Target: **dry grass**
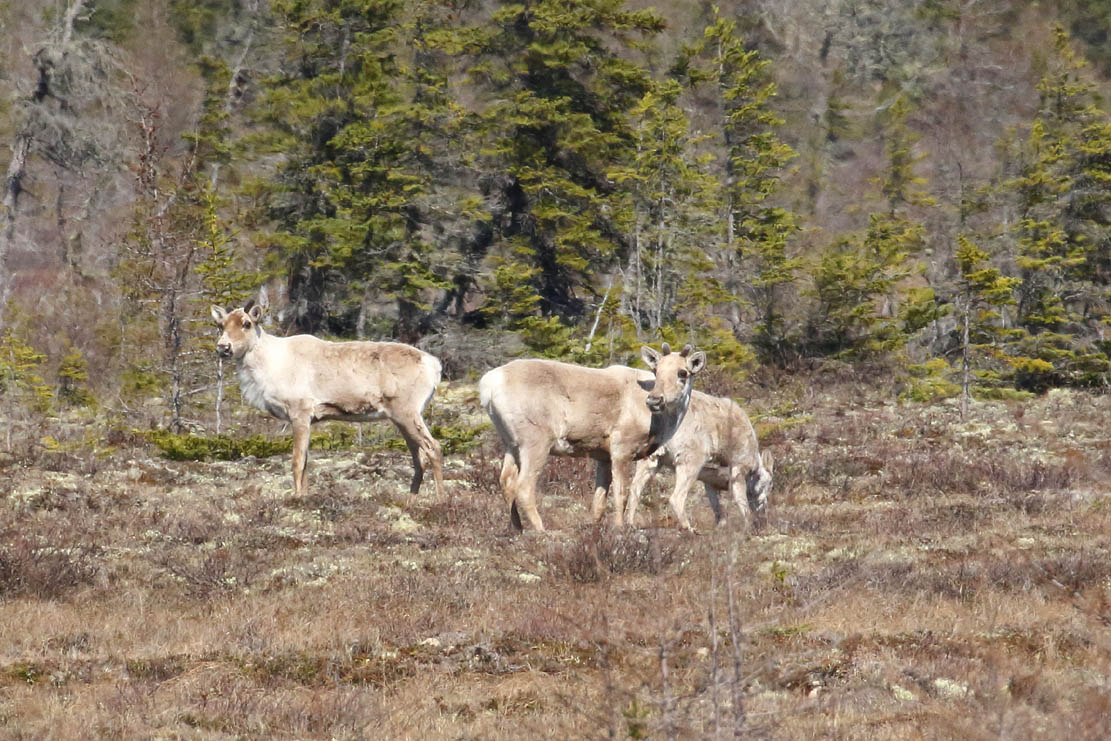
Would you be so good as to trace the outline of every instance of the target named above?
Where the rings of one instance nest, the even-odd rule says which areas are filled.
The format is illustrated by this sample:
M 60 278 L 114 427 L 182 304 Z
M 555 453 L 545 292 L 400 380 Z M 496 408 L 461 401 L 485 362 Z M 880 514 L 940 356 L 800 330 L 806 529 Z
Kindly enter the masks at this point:
M 1105 482 L 1111 467 L 1108 397 L 1056 392 L 1029 403 L 976 405 L 973 420 L 960 424 L 954 405 L 895 405 L 855 379 L 833 376 L 806 383 L 768 378 L 762 388 L 730 390 L 746 397 L 777 463 L 771 511 L 755 532 L 739 532 L 734 511 L 716 532 L 702 497 L 692 504 L 697 537 L 673 529 L 661 481 L 646 496 L 643 531 L 618 532 L 589 523 L 592 465 L 576 460 L 552 461 L 540 506 L 553 533 L 512 536 L 498 482 L 499 455 L 492 442 L 448 461 L 448 502 L 421 497 L 407 510 L 408 456 L 378 447 L 313 454 L 308 498 L 292 499 L 286 457 L 225 463 L 173 463 L 157 459 L 134 438 L 115 436 L 110 456 L 74 448 L 0 463 L 0 737 L 342 738 L 704 737 L 742 735 L 765 738 L 1101 738 L 1111 733 L 1111 515 Z M 471 388 L 461 382 L 448 388 L 436 413 L 455 425 L 478 421 Z

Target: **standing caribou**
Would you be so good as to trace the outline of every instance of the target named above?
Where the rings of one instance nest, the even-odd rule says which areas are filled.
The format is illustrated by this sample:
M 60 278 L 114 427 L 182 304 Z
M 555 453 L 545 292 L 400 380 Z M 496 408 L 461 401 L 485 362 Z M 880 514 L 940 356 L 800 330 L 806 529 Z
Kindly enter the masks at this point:
M 229 312 L 218 306 L 211 306 L 212 317 L 223 330 L 216 345 L 219 355 L 236 359 L 242 396 L 249 404 L 292 424 L 293 443 L 292 464 L 295 497 L 306 495 L 306 467 L 312 422 L 334 420 L 358 422 L 387 418 L 396 426 L 408 446 L 415 470 L 410 486 L 411 504 L 421 484 L 426 466 L 432 468 L 437 496 L 443 498 L 442 451 L 421 417 L 441 378 L 441 363 L 436 357 L 405 344 L 386 342 L 328 342 L 309 335 L 278 337 L 266 333 L 261 327 L 262 307 L 251 301 L 243 308 Z
M 645 485 L 661 463 L 675 471 L 675 484 L 669 502 L 680 527 L 693 530 L 685 512 L 686 499 L 696 480 L 702 481 L 718 524 L 722 518 L 718 492 L 729 491 L 747 523 L 750 511 L 759 512 L 765 508 L 772 480 L 773 461 L 769 452 L 760 454 L 755 430 L 743 409 L 731 399 L 712 396 L 694 390 L 683 424 L 672 438 L 651 455 L 638 462 L 629 495 L 626 516 L 629 524 L 634 526 L 636 510 Z
M 675 433 L 687 410 L 694 376 L 705 367 L 705 354 L 688 346 L 674 355 L 666 342 L 659 353 L 648 347 L 642 347 L 642 358 L 655 374 L 642 380 L 628 368 L 618 366 L 596 369 L 541 359 L 516 360 L 487 372 L 479 381 L 480 400 L 506 448 L 500 479 L 511 513 L 512 527 L 522 529 L 518 504 L 536 530 L 544 530 L 535 499 L 536 481 L 549 455 L 586 456 L 596 459 L 596 484 L 592 512 L 596 521 L 604 514 L 606 492 L 612 486 L 615 505 L 615 525 L 622 525 L 625 491 L 631 463 L 652 453 Z

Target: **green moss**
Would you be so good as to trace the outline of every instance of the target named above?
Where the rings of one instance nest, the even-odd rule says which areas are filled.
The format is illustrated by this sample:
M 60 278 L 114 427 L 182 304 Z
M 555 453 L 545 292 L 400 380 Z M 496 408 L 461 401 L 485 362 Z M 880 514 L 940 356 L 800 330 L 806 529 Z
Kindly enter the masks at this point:
M 242 438 L 234 438 L 223 435 L 205 437 L 193 434 L 177 434 L 164 430 L 156 430 L 147 433 L 147 438 L 157 446 L 164 457 L 173 460 L 236 460 L 246 456 L 267 457 L 281 453 L 287 453 L 292 450 L 291 438 L 284 438 L 275 440 L 262 435 L 254 435 Z
M 431 429 L 432 435 L 441 443 L 444 454 L 453 454 L 469 452 L 479 444 L 482 433 L 493 426 L 489 423 L 483 423 L 473 427 L 460 425 L 433 425 Z
M 779 639 L 796 637 L 797 636 L 804 636 L 813 630 L 813 626 L 809 624 L 804 623 L 800 624 L 783 626 L 775 626 L 764 629 L 762 632 L 766 635 Z
M 205 436 L 193 434 L 176 434 L 166 430 L 156 430 L 144 434 L 146 438 L 157 446 L 164 457 L 174 460 L 235 460 L 250 456 L 261 458 L 290 453 L 292 449 L 292 437 L 273 438 L 259 434 L 242 437 L 233 437 L 225 435 Z M 356 433 L 350 426 L 331 426 L 311 434 L 310 448 L 317 451 L 350 449 L 356 447 Z
M 138 367 L 131 367 L 124 370 L 121 374 L 121 393 L 126 398 L 133 398 L 139 395 L 160 393 L 164 385 L 164 379 L 157 374 Z
M 13 680 L 31 685 L 37 684 L 50 672 L 43 667 L 33 663 L 25 662 L 15 662 L 7 667 L 6 675 Z
M 971 389 L 972 396 L 978 400 L 987 401 L 1019 401 L 1028 400 L 1037 396 L 1033 392 L 1015 389 L 1008 387 L 984 387 L 978 386 Z
M 961 391 L 960 385 L 948 380 L 946 376 L 954 372 L 953 368 L 942 358 L 934 358 L 921 365 L 910 365 L 908 370 L 912 377 L 906 390 L 899 395 L 900 400 L 924 403 L 934 402 L 959 395 Z
M 440 442 L 444 455 L 451 455 L 469 452 L 479 444 L 481 434 L 493 426 L 489 423 L 483 423 L 474 427 L 462 425 L 430 425 L 430 431 L 435 439 Z M 382 447 L 389 450 L 406 451 L 407 447 L 403 439 L 399 437 L 393 437 L 382 443 Z

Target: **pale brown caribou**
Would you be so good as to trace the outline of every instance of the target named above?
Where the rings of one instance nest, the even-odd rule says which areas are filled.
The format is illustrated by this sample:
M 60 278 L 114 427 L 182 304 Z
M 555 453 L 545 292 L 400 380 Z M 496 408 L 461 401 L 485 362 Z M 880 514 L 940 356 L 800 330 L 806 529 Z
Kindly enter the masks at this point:
M 719 492 L 729 491 L 747 524 L 751 513 L 764 511 L 772 480 L 773 461 L 768 450 L 761 455 L 754 428 L 744 410 L 733 400 L 694 391 L 683 423 L 672 437 L 652 454 L 638 462 L 628 498 L 626 521 L 634 526 L 636 512 L 643 490 L 657 468 L 661 464 L 675 471 L 674 489 L 668 501 L 680 527 L 692 530 L 685 508 L 687 497 L 696 480 L 703 483 L 717 524 L 722 520 Z
M 520 507 L 536 531 L 545 529 L 535 501 L 537 478 L 550 455 L 588 456 L 597 460 L 593 514 L 596 521 L 603 517 L 607 490 L 612 489 L 615 506 L 614 523 L 622 525 L 625 492 L 633 461 L 651 454 L 676 432 L 689 404 L 694 376 L 705 367 L 706 355 L 687 346 L 679 353 L 672 353 L 665 342 L 660 353 L 643 346 L 642 358 L 654 373 L 641 380 L 628 368 L 619 366 L 597 369 L 542 359 L 516 360 L 487 372 L 479 381 L 480 400 L 506 448 L 500 479 L 515 529 L 521 530 Z
M 431 467 L 437 496 L 443 498 L 442 451 L 421 416 L 441 379 L 441 362 L 435 357 L 409 345 L 390 342 L 330 342 L 308 335 L 281 337 L 270 335 L 261 327 L 262 307 L 251 301 L 243 308 L 228 312 L 218 306 L 211 306 L 212 317 L 223 330 L 216 345 L 220 356 L 236 359 L 241 392 L 245 402 L 291 424 L 293 440 L 292 463 L 294 494 L 300 497 L 307 493 L 306 473 L 311 423 L 330 420 L 360 422 L 387 418 L 395 425 L 408 446 L 415 469 L 410 486 L 410 504 L 420 487 L 425 469 Z

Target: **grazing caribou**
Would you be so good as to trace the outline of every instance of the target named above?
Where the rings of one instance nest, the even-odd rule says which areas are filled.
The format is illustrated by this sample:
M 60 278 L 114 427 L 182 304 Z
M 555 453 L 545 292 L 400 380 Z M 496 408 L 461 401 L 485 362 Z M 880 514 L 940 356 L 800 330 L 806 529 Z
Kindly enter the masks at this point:
M 606 491 L 612 486 L 615 505 L 615 525 L 622 525 L 625 490 L 632 462 L 653 452 L 673 435 L 686 413 L 694 376 L 705 367 L 705 354 L 688 346 L 673 355 L 665 342 L 660 353 L 643 346 L 641 356 L 654 373 L 641 380 L 632 369 L 619 366 L 597 369 L 540 359 L 516 360 L 487 372 L 479 381 L 480 402 L 492 421 L 506 449 L 500 478 L 515 530 L 522 529 L 518 504 L 536 530 L 544 530 L 534 497 L 538 477 L 549 455 L 588 456 L 597 460 L 595 493 L 592 510 L 595 520 L 600 520 L 604 512 Z
M 432 468 L 437 496 L 443 498 L 442 451 L 421 417 L 441 378 L 441 363 L 436 357 L 408 345 L 389 342 L 328 342 L 307 334 L 281 338 L 266 333 L 261 326 L 262 307 L 251 301 L 243 309 L 228 311 L 212 305 L 211 314 L 222 330 L 216 347 L 221 356 L 235 358 L 242 395 L 249 404 L 291 424 L 293 439 L 292 466 L 295 496 L 306 494 L 306 467 L 312 422 L 330 420 L 359 422 L 387 418 L 397 427 L 409 448 L 415 470 L 410 487 L 410 504 L 420 487 L 426 467 Z
M 730 399 L 712 396 L 694 390 L 683 423 L 672 438 L 645 459 L 638 461 L 628 500 L 626 517 L 629 524 L 634 526 L 636 510 L 645 485 L 661 463 L 675 471 L 675 484 L 669 502 L 680 527 L 693 530 L 685 512 L 686 499 L 696 480 L 702 481 L 718 524 L 723 519 L 718 492 L 730 491 L 747 524 L 750 512 L 761 512 L 765 507 L 772 480 L 773 461 L 769 452 L 760 455 L 756 434 L 748 417 L 741 407 Z

